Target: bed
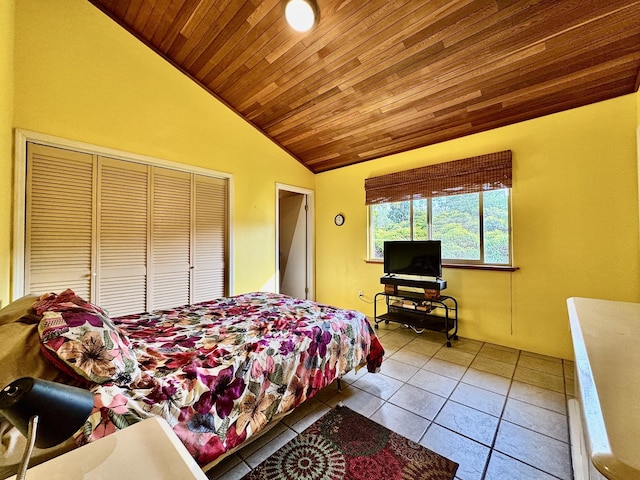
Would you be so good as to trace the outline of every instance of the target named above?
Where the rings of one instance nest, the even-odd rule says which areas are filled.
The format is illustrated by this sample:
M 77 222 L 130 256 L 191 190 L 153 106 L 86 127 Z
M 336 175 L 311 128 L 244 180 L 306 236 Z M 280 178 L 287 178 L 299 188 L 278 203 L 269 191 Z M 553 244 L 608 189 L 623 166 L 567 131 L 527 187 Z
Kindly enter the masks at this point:
M 101 308 L 89 303 L 69 291 L 22 299 L 13 317 L 0 315 L 0 357 L 3 361 L 0 387 L 20 376 L 34 376 L 87 387 L 94 395 L 94 411 L 73 441 L 77 445 L 90 442 L 151 416 L 163 416 L 201 467 L 206 471 L 225 456 L 241 447 L 320 390 L 353 369 L 364 367 L 373 372 L 379 369 L 384 352 L 367 319 L 362 313 L 277 294 L 260 292 L 222 298 L 179 308 L 111 319 Z M 17 450 L 15 435 L 5 421 L 0 427 L 5 458 Z M 21 307 L 26 313 L 20 317 Z

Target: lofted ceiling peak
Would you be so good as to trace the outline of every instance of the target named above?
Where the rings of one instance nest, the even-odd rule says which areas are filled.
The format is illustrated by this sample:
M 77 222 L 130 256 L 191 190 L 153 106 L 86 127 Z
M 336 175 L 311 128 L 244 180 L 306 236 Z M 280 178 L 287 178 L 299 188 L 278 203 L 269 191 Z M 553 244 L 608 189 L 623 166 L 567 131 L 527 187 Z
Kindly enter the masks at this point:
M 284 18 L 284 0 L 89 0 L 96 6 L 316 173 L 366 161 L 623 95 L 639 90 L 640 75 L 640 0 L 424 0 L 317 0 L 320 18 L 312 30 L 302 34 L 290 28 Z

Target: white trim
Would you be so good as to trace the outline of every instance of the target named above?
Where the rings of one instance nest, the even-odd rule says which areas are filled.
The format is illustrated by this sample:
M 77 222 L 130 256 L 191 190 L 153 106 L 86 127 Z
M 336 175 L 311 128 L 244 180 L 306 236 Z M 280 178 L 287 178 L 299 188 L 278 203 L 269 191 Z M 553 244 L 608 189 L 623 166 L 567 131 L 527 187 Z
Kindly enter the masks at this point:
M 229 296 L 233 294 L 234 265 L 233 260 L 233 228 L 232 221 L 233 217 L 234 179 L 233 174 L 180 163 L 106 147 L 22 129 L 15 129 L 14 168 L 13 246 L 13 255 L 11 275 L 12 291 L 12 301 L 24 295 L 25 229 L 24 223 L 26 204 L 26 158 L 28 142 L 54 147 L 70 149 L 79 152 L 148 165 L 166 168 L 218 178 L 228 179 L 228 249 L 228 290 Z
M 307 217 L 307 240 L 308 244 L 307 257 L 307 285 L 309 290 L 306 297 L 311 300 L 315 300 L 315 232 L 314 228 L 315 222 L 315 204 L 314 191 L 309 189 L 280 183 L 276 183 L 275 196 L 275 262 L 275 289 L 278 294 L 280 290 L 279 245 L 279 199 L 280 191 L 286 191 L 306 195 L 308 208 Z
M 569 445 L 571 448 L 571 463 L 573 467 L 573 480 L 589 480 L 589 454 L 584 437 L 584 431 L 582 428 L 582 414 L 580 408 L 580 403 L 574 397 L 567 401 L 567 414 L 569 417 Z
M 26 150 L 27 136 L 21 131 L 16 129 L 15 133 L 14 164 L 14 189 L 13 222 L 13 258 L 11 268 L 12 301 L 24 295 L 24 288 L 25 274 L 24 270 L 25 258 L 25 226 L 26 204 Z
M 233 175 L 229 173 L 181 163 L 111 148 L 63 138 L 31 131 L 20 129 L 16 129 L 16 153 L 19 139 L 24 139 L 24 153 L 26 156 L 26 142 L 35 143 L 54 147 L 71 149 L 78 152 L 104 156 L 110 158 L 173 169 L 185 172 L 194 173 L 221 178 L 231 178 Z
M 228 199 L 229 203 L 227 211 L 228 213 L 227 223 L 228 227 L 227 238 L 228 242 L 227 251 L 227 261 L 229 266 L 228 271 L 228 295 L 231 296 L 235 294 L 234 285 L 234 244 L 233 237 L 234 227 L 233 222 L 234 216 L 233 211 L 234 204 L 233 199 L 235 198 L 234 187 L 234 176 L 228 176 Z

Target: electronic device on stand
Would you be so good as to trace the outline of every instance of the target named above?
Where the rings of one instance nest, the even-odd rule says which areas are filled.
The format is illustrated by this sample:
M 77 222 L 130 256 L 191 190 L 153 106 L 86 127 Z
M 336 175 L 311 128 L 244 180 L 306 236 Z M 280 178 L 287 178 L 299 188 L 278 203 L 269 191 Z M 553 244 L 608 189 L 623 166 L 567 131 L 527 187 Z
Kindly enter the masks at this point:
M 447 347 L 451 347 L 451 340 L 458 340 L 458 303 L 455 298 L 440 293 L 447 288 L 447 281 L 442 279 L 441 242 L 434 240 L 430 241 L 387 241 L 384 245 L 384 276 L 380 278 L 380 283 L 384 285 L 384 291 L 376 294 L 374 298 L 374 320 L 376 330 L 380 322 L 394 322 L 404 324 L 419 333 L 427 329 L 445 333 Z M 379 296 L 384 296 L 387 309 L 386 313 L 378 314 L 377 301 Z

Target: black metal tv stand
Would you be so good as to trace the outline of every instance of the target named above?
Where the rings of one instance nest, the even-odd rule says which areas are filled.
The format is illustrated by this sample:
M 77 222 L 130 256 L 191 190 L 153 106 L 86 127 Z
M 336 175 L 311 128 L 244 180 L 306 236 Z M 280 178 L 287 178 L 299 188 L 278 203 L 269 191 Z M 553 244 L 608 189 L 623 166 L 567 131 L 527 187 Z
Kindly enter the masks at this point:
M 384 292 L 377 293 L 374 298 L 374 316 L 376 330 L 380 322 L 396 322 L 413 328 L 417 333 L 421 333 L 425 329 L 441 332 L 445 334 L 447 347 L 451 347 L 451 339 L 458 340 L 458 301 L 453 297 L 439 294 L 447 286 L 446 281 L 441 279 L 429 280 L 410 279 L 387 276 L 383 276 L 380 280 L 385 286 Z M 387 312 L 379 315 L 377 302 L 379 296 L 384 296 L 387 309 Z M 422 289 L 422 291 L 410 290 L 408 288 Z

